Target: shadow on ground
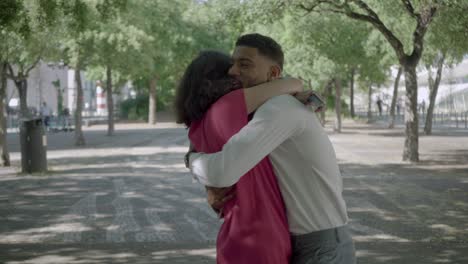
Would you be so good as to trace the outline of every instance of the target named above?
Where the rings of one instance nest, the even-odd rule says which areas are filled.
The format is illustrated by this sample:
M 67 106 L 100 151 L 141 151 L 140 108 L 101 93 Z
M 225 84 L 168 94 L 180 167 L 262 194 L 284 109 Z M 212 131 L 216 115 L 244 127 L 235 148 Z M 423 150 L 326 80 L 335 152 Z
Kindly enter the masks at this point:
M 0 177 L 0 263 L 32 263 L 214 263 L 214 240 L 220 224 L 206 203 L 204 188 L 193 183 L 182 163 L 181 146 L 187 143 L 184 129 L 119 130 L 116 137 L 105 137 L 105 131 L 90 131 L 87 156 L 59 155 L 50 157 L 49 164 L 53 171 L 51 175 L 42 177 L 26 176 Z M 392 164 L 366 164 L 341 161 L 340 166 L 344 179 L 344 194 L 348 207 L 351 228 L 357 249 L 358 263 L 365 264 L 386 263 L 407 264 L 468 263 L 468 171 L 464 164 L 468 164 L 468 149 L 458 145 L 455 149 L 425 152 L 421 156 L 422 162 L 416 165 L 402 163 Z M 345 133 L 355 133 L 389 137 L 403 136 L 402 131 L 390 131 L 377 127 L 353 127 L 344 128 Z M 52 151 L 72 150 L 72 134 L 49 136 L 49 146 Z M 107 156 L 92 157 L 102 148 Z
M 441 244 L 423 243 L 391 242 L 359 242 L 356 244 L 358 263 L 361 264 L 436 264 L 442 263 L 461 264 L 468 263 L 468 256 L 467 252 L 468 248 L 468 244 L 450 243 Z
M 111 137 L 107 136 L 107 131 L 101 130 L 83 131 L 87 146 L 79 147 L 74 146 L 74 132 L 47 133 L 47 149 L 50 150 L 87 149 L 102 148 L 114 148 L 137 147 L 143 147 L 148 146 L 148 143 L 156 143 L 174 139 L 179 139 L 178 143 L 182 145 L 187 141 L 186 137 L 181 137 L 187 133 L 185 129 L 176 127 L 178 128 L 159 128 L 137 129 L 120 129 L 115 131 L 115 135 Z M 8 134 L 8 147 L 10 152 L 19 152 L 20 148 L 19 143 L 20 141 L 18 133 Z
M 35 264 L 39 263 L 43 264 L 60 263 L 72 264 L 79 263 L 100 264 L 113 263 L 117 264 L 122 263 L 145 264 L 149 263 L 182 264 L 192 264 L 215 263 L 215 250 L 213 245 L 191 243 L 184 245 L 173 245 L 169 244 L 163 245 L 159 243 L 120 243 L 109 245 L 97 244 L 88 245 L 78 244 L 56 245 L 51 244 L 47 245 L 34 245 L 28 244 L 11 246 L 7 245 L 0 245 L 2 252 L 2 258 L 9 260 L 1 263 L 10 264 Z
M 344 193 L 348 208 L 354 240 L 355 240 L 360 263 L 458 263 L 468 263 L 468 176 L 466 168 L 453 168 L 445 170 L 437 170 L 409 164 L 383 164 L 367 165 L 351 163 L 342 163 L 340 167 L 344 177 Z

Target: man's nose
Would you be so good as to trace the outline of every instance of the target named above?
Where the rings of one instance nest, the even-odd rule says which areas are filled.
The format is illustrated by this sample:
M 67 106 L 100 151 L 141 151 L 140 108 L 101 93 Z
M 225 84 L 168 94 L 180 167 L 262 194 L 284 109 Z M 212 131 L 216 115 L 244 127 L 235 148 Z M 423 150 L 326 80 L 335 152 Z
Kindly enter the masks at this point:
M 229 77 L 230 76 L 234 76 L 232 77 L 239 76 L 240 74 L 239 69 L 235 64 L 231 66 L 228 72 Z

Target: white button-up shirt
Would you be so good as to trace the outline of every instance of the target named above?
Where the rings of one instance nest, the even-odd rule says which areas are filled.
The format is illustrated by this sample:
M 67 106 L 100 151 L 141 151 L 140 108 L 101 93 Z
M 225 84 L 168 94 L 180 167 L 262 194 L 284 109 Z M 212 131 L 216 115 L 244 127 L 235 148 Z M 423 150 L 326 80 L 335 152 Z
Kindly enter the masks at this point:
M 204 185 L 216 187 L 227 187 L 233 185 L 268 154 L 273 165 L 286 207 L 290 232 L 294 235 L 304 234 L 345 225 L 348 220 L 345 201 L 342 196 L 343 185 L 333 146 L 315 114 L 290 95 L 282 95 L 271 99 L 258 108 L 252 120 L 226 143 L 221 151 L 213 154 L 195 153 L 190 156 L 190 168 L 193 175 Z

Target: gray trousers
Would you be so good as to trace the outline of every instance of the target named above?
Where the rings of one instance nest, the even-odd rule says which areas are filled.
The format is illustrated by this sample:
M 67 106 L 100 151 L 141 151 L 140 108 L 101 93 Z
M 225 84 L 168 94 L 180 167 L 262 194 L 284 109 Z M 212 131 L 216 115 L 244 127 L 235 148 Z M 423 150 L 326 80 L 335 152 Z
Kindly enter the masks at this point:
M 337 228 L 329 229 L 296 236 L 292 236 L 292 249 L 293 251 L 292 264 L 356 264 L 355 250 L 353 241 L 347 226 L 343 226 Z

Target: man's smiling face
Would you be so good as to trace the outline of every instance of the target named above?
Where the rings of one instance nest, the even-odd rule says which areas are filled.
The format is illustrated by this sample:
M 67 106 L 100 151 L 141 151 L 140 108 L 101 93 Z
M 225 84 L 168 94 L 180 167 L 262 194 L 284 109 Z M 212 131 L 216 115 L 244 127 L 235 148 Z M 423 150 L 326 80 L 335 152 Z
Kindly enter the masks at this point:
M 233 64 L 229 70 L 229 75 L 233 77 L 242 82 L 243 87 L 247 88 L 269 81 L 273 79 L 271 72 L 271 68 L 274 63 L 269 59 L 259 53 L 257 48 L 250 47 L 246 46 L 237 46 L 234 51 L 232 55 L 232 62 Z

